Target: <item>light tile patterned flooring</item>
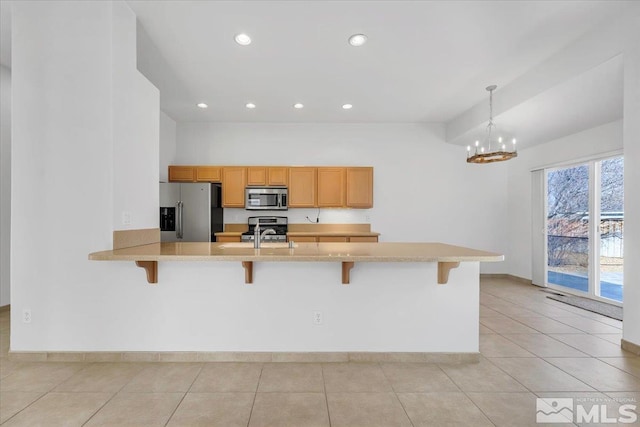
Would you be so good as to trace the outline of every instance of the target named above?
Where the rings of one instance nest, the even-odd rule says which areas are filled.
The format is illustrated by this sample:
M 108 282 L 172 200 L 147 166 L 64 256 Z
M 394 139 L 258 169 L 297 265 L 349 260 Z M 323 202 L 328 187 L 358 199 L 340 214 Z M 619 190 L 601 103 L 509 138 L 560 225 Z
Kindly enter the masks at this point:
M 620 349 L 621 322 L 550 300 L 536 287 L 502 279 L 483 279 L 481 285 L 480 362 L 462 365 L 385 363 L 94 363 L 18 362 L 7 359 L 9 324 L 8 312 L 0 313 L 0 421 L 3 426 L 208 426 L 334 426 L 363 427 L 386 426 L 535 426 L 535 397 L 620 398 L 640 400 L 640 358 Z M 617 408 L 609 405 L 610 415 L 617 414 Z

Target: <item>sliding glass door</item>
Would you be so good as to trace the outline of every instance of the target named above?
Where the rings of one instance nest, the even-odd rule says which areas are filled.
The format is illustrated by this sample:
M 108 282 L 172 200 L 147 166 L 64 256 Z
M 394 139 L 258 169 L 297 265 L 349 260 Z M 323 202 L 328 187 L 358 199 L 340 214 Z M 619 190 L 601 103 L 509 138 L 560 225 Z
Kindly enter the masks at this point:
M 618 157 L 596 162 L 596 171 L 600 176 L 600 186 L 598 206 L 600 220 L 598 232 L 600 240 L 599 249 L 599 258 L 598 281 L 595 288 L 595 294 L 602 297 L 622 302 L 623 278 L 623 245 L 624 223 L 623 188 L 623 157 Z
M 589 177 L 590 173 L 588 165 L 579 165 L 574 167 L 551 170 L 547 172 L 547 283 L 585 293 L 589 291 L 588 273 L 589 269 Z
M 568 167 L 546 170 L 546 192 L 547 282 L 549 286 L 585 296 L 607 299 L 622 302 L 623 255 L 622 250 L 624 217 L 623 206 L 623 157 L 618 157 L 597 161 L 593 161 Z

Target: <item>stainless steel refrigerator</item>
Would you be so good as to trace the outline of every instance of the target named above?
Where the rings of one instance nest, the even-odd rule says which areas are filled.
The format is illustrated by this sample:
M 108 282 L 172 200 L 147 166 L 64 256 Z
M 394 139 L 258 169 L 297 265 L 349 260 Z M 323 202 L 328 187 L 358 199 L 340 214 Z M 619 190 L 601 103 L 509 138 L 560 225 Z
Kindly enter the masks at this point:
M 209 241 L 216 242 L 214 233 L 223 231 L 223 213 L 221 193 L 221 188 L 219 184 L 200 183 L 160 183 L 160 219 L 161 241 L 165 242 L 188 241 L 194 242 Z

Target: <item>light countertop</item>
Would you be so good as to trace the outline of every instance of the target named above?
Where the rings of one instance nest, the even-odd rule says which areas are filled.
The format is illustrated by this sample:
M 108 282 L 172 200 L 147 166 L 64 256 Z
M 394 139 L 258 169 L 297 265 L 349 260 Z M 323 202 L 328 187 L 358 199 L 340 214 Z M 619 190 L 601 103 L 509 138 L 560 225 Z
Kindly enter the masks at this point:
M 472 261 L 491 262 L 503 261 L 504 256 L 495 253 L 440 243 L 297 243 L 294 249 L 266 247 L 255 250 L 250 242 L 245 245 L 222 243 L 190 242 L 171 243 L 157 243 L 92 253 L 88 256 L 90 260 L 125 261 L 291 261 L 318 262 L 466 262 Z

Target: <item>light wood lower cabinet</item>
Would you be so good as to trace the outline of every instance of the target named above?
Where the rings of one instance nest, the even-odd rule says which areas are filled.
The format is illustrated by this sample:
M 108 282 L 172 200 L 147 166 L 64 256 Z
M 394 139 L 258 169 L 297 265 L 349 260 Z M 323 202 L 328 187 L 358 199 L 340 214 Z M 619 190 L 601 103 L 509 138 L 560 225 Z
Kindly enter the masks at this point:
M 322 243 L 333 242 L 357 242 L 378 243 L 378 236 L 301 236 L 292 236 L 286 240 L 301 243 L 307 243 L 311 242 L 314 243 L 318 242 Z M 218 243 L 231 242 L 241 242 L 241 236 L 216 236 L 216 238 Z
M 348 242 L 349 238 L 345 236 L 318 236 L 318 242 L 322 243 L 325 242 Z
M 324 236 L 318 235 L 320 236 L 294 236 L 288 237 L 288 241 L 292 241 L 300 243 L 313 242 L 325 243 L 332 242 L 357 242 L 378 243 L 378 236 Z
M 353 237 L 349 237 L 349 241 L 352 242 L 360 242 L 377 243 L 378 241 L 378 237 L 376 236 L 351 236 Z
M 317 237 L 313 236 L 293 236 L 289 238 L 286 240 L 302 243 L 313 242 L 317 242 Z
M 216 240 L 218 243 L 233 242 L 241 242 L 241 236 L 216 236 Z

